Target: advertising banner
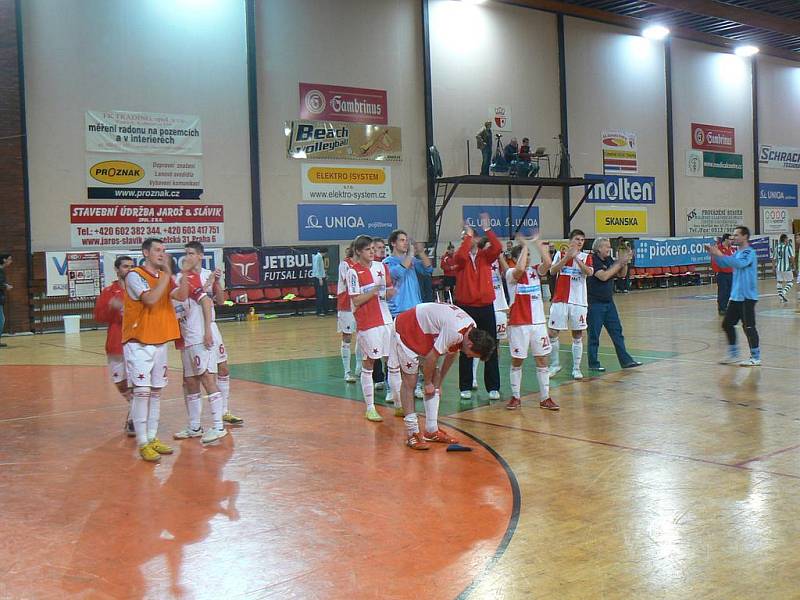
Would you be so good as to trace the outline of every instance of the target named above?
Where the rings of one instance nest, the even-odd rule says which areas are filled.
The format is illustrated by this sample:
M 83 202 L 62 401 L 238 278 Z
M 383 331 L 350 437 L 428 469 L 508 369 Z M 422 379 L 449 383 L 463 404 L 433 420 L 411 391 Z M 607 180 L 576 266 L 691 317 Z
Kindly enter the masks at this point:
M 741 154 L 734 154 L 715 152 L 703 152 L 703 176 L 706 177 L 743 179 L 743 158 Z
M 762 206 L 773 206 L 794 207 L 798 207 L 798 184 L 768 183 L 759 183 L 759 204 Z
M 763 216 L 762 223 L 762 232 L 766 234 L 781 234 L 790 232 L 790 226 L 789 213 L 786 208 L 776 207 L 772 208 L 765 208 L 761 211 Z
M 305 241 L 351 240 L 360 234 L 385 238 L 397 227 L 397 206 L 393 204 L 364 205 L 348 204 L 298 204 L 298 240 Z
M 299 83 L 299 94 L 300 102 L 299 115 L 301 119 L 316 119 L 358 123 L 379 124 L 384 125 L 388 123 L 388 113 L 387 92 L 383 90 L 338 86 L 322 84 Z
M 392 193 L 391 180 L 391 168 L 387 166 L 362 166 L 309 163 L 302 163 L 302 188 L 304 201 L 376 201 L 383 202 L 390 201 Z
M 800 169 L 800 149 L 798 148 L 779 146 L 774 146 L 767 144 L 759 144 L 759 165 L 766 168 L 781 169 Z
M 294 121 L 288 129 L 287 150 L 289 158 L 304 159 L 332 159 L 400 161 L 402 157 L 401 131 L 399 127 L 377 125 L 353 124 L 329 121 L 306 121 Z
M 623 209 L 596 207 L 595 212 L 595 232 L 599 234 L 642 234 L 647 233 L 648 227 L 648 212 L 646 208 L 629 208 Z
M 161 238 L 166 244 L 184 244 L 190 241 L 198 241 L 204 244 L 218 245 L 224 243 L 224 214 L 222 205 L 163 205 L 71 204 L 70 211 L 71 243 L 73 248 L 120 246 L 139 246 L 145 238 L 154 237 Z
M 99 296 L 103 285 L 102 274 L 101 257 L 99 252 L 83 252 L 81 253 L 67 253 L 66 257 L 67 275 L 67 286 L 69 299 L 90 298 Z
M 200 117 L 195 115 L 184 115 L 143 112 L 117 111 L 90 111 L 85 112 L 85 128 L 86 150 L 90 152 L 105 152 L 174 155 L 202 155 L 202 141 Z
M 489 118 L 492 122 L 493 129 L 497 132 L 512 132 L 511 105 L 503 105 L 497 104 L 489 108 Z
M 606 130 L 602 132 L 602 144 L 603 172 L 607 174 L 620 173 L 625 173 L 634 174 L 638 172 L 638 164 L 636 138 L 636 133 L 619 130 Z
M 327 269 L 329 280 L 335 280 L 339 262 L 339 246 L 281 246 L 280 247 L 242 248 L 225 248 L 224 253 L 226 280 L 226 287 L 231 288 L 291 287 L 313 285 L 311 273 L 313 255 L 322 247 L 328 248 Z
M 488 213 L 490 217 L 490 224 L 496 235 L 501 238 L 506 238 L 509 234 L 509 224 L 513 230 L 511 235 L 522 222 L 521 232 L 526 235 L 534 233 L 540 229 L 539 208 L 534 206 L 529 211 L 523 224 L 522 219 L 527 206 L 512 206 L 511 219 L 509 223 L 508 205 L 463 205 L 462 210 L 462 219 L 468 225 L 474 228 L 477 235 L 484 235 L 483 230 L 479 227 L 480 213 Z
M 687 232 L 695 234 L 704 234 L 721 235 L 725 233 L 732 233 L 734 228 L 744 223 L 744 210 L 740 208 L 709 208 L 695 207 L 697 208 L 686 208 Z
M 685 173 L 687 177 L 703 177 L 703 152 L 698 150 L 686 150 L 686 166 Z
M 731 153 L 735 151 L 735 131 L 733 128 L 696 123 L 691 123 L 691 141 L 693 149 L 727 152 Z
M 756 252 L 758 262 L 768 262 L 772 259 L 771 250 L 772 243 L 769 236 L 760 236 L 758 237 L 754 237 L 750 239 L 750 245 Z
M 714 237 L 687 237 L 685 238 L 641 238 L 634 241 L 635 263 L 637 267 L 659 267 L 704 264 L 710 263 L 710 257 L 704 246 L 715 242 Z
M 203 181 L 202 160 L 198 158 L 169 156 L 86 154 L 86 170 L 87 198 L 92 199 L 199 199 L 203 192 Z
M 586 202 L 595 203 L 620 203 L 643 204 L 656 204 L 656 196 L 655 177 L 639 176 L 613 175 L 585 174 L 584 177 L 588 179 L 600 179 L 603 183 L 585 187 L 590 190 Z

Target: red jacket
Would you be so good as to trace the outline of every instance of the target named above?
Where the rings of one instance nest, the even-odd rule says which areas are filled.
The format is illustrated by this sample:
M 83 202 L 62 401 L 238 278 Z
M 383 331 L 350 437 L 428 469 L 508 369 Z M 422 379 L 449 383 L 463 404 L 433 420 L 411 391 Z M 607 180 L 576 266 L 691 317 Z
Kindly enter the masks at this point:
M 94 310 L 94 321 L 108 324 L 107 336 L 105 348 L 107 354 L 119 355 L 123 355 L 122 341 L 122 309 L 113 309 L 110 305 L 110 301 L 114 298 L 118 298 L 123 303 L 125 291 L 119 281 L 114 281 L 112 284 L 103 289 L 99 297 L 97 298 Z
M 443 271 L 445 277 L 455 277 L 457 269 L 455 263 L 455 259 L 454 254 L 446 254 L 441 258 L 440 266 Z
M 730 267 L 721 267 L 717 264 L 715 259 L 713 255 L 711 257 L 711 261 L 712 271 L 719 273 L 732 273 L 733 269 Z M 724 255 L 729 256 L 735 254 L 736 250 L 733 246 L 727 248 L 720 243 L 718 243 L 717 246 Z
M 461 305 L 478 307 L 494 305 L 495 294 L 492 279 L 492 265 L 498 258 L 502 252 L 502 244 L 493 231 L 489 230 L 486 233 L 490 243 L 482 249 L 478 250 L 473 260 L 470 254 L 473 241 L 473 236 L 466 236 L 454 256 L 457 277 L 455 291 L 456 303 Z

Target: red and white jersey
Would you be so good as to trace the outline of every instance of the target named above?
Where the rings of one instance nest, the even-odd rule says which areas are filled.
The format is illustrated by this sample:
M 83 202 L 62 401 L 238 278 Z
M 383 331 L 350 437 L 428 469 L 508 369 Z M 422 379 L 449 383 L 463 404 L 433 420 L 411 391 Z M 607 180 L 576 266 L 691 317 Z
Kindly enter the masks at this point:
M 546 324 L 546 319 L 542 295 L 541 281 L 538 270 L 539 265 L 527 266 L 518 281 L 514 281 L 514 269 L 508 269 L 506 276 L 511 303 L 509 325 L 529 325 Z
M 587 306 L 587 288 L 586 277 L 572 258 L 562 267 L 557 279 L 554 294 L 552 299 L 552 303 L 566 303 L 581 306 Z M 592 265 L 591 253 L 581 252 L 576 256 L 588 266 Z M 561 252 L 557 251 L 553 260 L 554 264 L 561 260 Z
M 337 285 L 337 311 L 350 312 L 352 311 L 352 307 L 348 292 L 347 283 L 347 274 L 353 263 L 348 257 L 339 263 Z
M 212 321 L 216 321 L 215 309 L 213 299 L 214 301 L 214 289 L 213 291 L 214 272 L 205 268 L 201 268 L 199 273 L 203 288 L 206 293 L 212 300 Z M 177 281 L 180 281 L 179 277 Z
M 371 328 L 393 323 L 392 317 L 385 299 L 385 291 L 392 288 L 391 278 L 383 263 L 374 260 L 368 268 L 357 262 L 353 262 L 347 273 L 347 289 L 350 299 L 364 293 L 368 293 L 377 288 L 384 299 L 383 301 L 377 295 L 365 303 L 352 309 L 356 322 L 356 330 L 365 331 Z
M 188 275 L 181 273 L 176 276 L 177 282 L 184 276 L 189 277 L 189 297 L 183 302 L 172 300 L 180 327 L 181 335 L 184 347 L 203 343 L 205 324 L 200 301 L 207 296 L 199 273 L 194 272 Z
M 464 337 L 470 329 L 476 326 L 474 320 L 465 312 L 454 305 L 435 303 L 422 303 L 400 314 L 395 321 L 395 329 L 403 343 L 411 350 L 421 356 L 427 355 L 432 349 L 440 355 L 457 352 L 460 350 Z
M 499 261 L 495 261 L 492 265 L 492 280 L 495 296 L 494 303 L 493 303 L 495 311 L 503 311 L 509 308 L 508 302 L 506 298 L 502 283 L 502 275 Z

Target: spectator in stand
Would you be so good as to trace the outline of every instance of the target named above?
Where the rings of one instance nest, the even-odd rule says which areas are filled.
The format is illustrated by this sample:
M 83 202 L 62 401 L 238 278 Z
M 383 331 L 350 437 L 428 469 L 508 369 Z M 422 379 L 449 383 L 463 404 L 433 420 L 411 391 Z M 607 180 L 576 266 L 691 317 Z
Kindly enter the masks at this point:
M 496 343 L 497 333 L 494 305 L 495 295 L 492 277 L 492 264 L 499 258 L 503 248 L 500 241 L 491 229 L 490 216 L 483 212 L 480 216 L 480 226 L 486 234 L 488 241 L 483 248 L 477 249 L 480 241 L 471 227 L 465 225 L 463 242 L 455 254 L 455 261 L 457 269 L 456 288 L 456 304 L 475 321 L 478 329 L 487 332 Z M 484 381 L 490 400 L 498 400 L 500 396 L 500 381 L 497 348 L 486 362 L 484 369 Z M 462 352 L 459 357 L 459 386 L 461 399 L 471 399 L 472 369 L 472 359 Z
M 316 311 L 316 316 L 324 316 L 327 312 L 327 297 L 328 293 L 327 284 L 327 270 L 325 265 L 328 249 L 323 246 L 312 258 L 312 267 L 311 276 L 314 280 L 315 287 Z
M 454 246 L 452 242 L 449 242 L 445 254 L 441 257 L 440 266 L 443 272 L 443 285 L 445 290 L 445 294 L 449 294 L 451 300 L 456 283 L 456 269 L 454 259 Z M 449 300 L 446 296 L 443 300 Z
M 717 288 L 718 315 L 725 316 L 731 292 L 732 284 L 732 267 L 722 267 L 717 262 L 713 253 L 711 256 L 711 263 L 712 269 L 716 275 Z M 725 233 L 717 242 L 716 246 L 724 256 L 731 256 L 735 253 L 735 249 L 731 244 L 731 234 Z
M 512 161 L 516 159 L 519 151 L 519 147 L 517 139 L 518 138 L 512 137 L 510 143 L 506 145 L 504 149 L 503 156 L 504 160 L 510 165 Z
M 5 269 L 12 264 L 13 260 L 12 256 L 9 254 L 0 254 L 0 339 L 2 339 L 5 323 L 5 315 L 6 291 L 12 289 L 13 286 L 7 282 Z M 0 348 L 4 348 L 8 346 L 3 343 L 0 343 Z

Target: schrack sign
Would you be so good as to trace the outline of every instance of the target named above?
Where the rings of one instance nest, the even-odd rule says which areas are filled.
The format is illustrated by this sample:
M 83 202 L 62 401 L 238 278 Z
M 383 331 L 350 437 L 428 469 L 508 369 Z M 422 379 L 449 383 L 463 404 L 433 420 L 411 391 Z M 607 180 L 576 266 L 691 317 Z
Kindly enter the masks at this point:
M 696 123 L 691 123 L 691 128 L 692 148 L 697 149 L 724 152 L 735 152 L 735 131 L 733 128 Z

